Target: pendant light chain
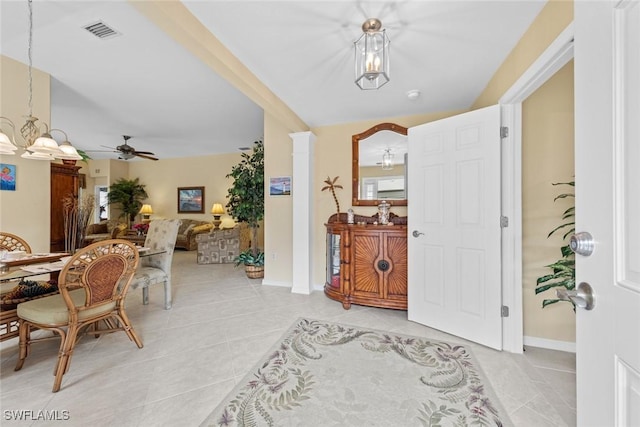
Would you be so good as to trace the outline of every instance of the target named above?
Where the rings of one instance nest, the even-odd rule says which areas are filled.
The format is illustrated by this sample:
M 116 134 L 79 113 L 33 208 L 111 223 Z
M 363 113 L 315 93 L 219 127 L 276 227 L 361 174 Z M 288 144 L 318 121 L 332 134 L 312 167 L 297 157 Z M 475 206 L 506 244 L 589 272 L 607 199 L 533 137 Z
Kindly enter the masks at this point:
M 29 20 L 28 50 L 28 100 L 29 116 L 33 116 L 32 97 L 33 90 L 32 87 L 32 49 L 33 27 L 33 19 L 32 0 L 28 0 Z
M 21 128 L 20 130 L 25 142 L 24 149 L 32 146 L 35 140 L 40 134 L 38 126 L 35 123 L 38 119 L 33 116 L 33 87 L 32 64 L 32 53 L 33 31 L 33 17 L 32 0 L 28 0 L 29 33 L 28 34 L 28 106 L 29 114 L 26 118 L 25 124 Z

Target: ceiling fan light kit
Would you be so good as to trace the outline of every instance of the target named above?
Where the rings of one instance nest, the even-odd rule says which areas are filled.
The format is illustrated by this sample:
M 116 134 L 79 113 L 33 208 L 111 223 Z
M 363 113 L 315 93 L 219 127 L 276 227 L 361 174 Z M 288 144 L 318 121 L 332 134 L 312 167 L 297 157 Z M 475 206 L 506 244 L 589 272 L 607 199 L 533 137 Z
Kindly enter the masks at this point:
M 154 153 L 145 151 L 138 151 L 133 147 L 128 144 L 128 140 L 133 137 L 128 135 L 123 135 L 124 144 L 118 146 L 114 148 L 106 146 L 103 146 L 112 150 L 113 152 L 118 153 L 118 158 L 122 160 L 128 160 L 137 157 L 139 157 L 155 161 L 159 159 L 155 157 Z M 86 150 L 90 152 L 104 151 L 106 150 Z
M 375 18 L 369 18 L 362 25 L 362 29 L 363 33 L 358 40 L 354 42 L 355 60 L 355 84 L 363 90 L 369 90 L 378 89 L 390 81 L 389 49 L 390 41 L 386 34 L 386 30 L 382 29 L 382 25 L 381 21 Z

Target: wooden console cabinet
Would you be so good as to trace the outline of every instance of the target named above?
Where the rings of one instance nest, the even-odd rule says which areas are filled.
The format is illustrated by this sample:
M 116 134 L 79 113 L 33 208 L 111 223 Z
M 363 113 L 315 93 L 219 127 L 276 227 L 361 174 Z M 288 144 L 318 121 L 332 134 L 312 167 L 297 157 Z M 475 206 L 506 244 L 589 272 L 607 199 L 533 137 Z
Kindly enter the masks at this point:
M 352 304 L 407 310 L 407 225 L 397 225 L 349 224 L 337 222 L 330 222 L 326 224 L 327 232 L 327 279 L 324 290 L 329 298 L 342 302 L 344 308 L 349 309 Z

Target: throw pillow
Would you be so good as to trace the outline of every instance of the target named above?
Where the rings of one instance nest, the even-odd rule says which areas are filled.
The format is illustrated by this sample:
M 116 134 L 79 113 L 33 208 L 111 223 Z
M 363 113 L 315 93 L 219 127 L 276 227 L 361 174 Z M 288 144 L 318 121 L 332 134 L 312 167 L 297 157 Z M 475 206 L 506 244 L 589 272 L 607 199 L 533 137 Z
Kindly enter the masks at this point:
M 194 233 L 198 233 L 211 230 L 213 228 L 213 224 L 203 224 L 194 227 L 193 230 Z

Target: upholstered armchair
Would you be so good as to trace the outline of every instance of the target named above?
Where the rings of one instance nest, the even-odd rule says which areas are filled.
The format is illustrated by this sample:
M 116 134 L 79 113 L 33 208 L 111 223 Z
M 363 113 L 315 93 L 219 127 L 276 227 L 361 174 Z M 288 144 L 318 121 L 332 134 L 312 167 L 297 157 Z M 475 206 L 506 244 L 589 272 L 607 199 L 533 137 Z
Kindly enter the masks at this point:
M 164 253 L 141 258 L 140 264 L 135 274 L 131 283 L 131 289 L 142 288 L 143 294 L 143 304 L 148 305 L 148 286 L 155 284 L 163 284 L 165 297 L 165 309 L 170 309 L 172 304 L 171 277 L 171 266 L 178 230 L 182 221 L 176 219 L 170 220 L 155 220 L 151 221 L 144 245 L 152 250 L 164 250 Z

